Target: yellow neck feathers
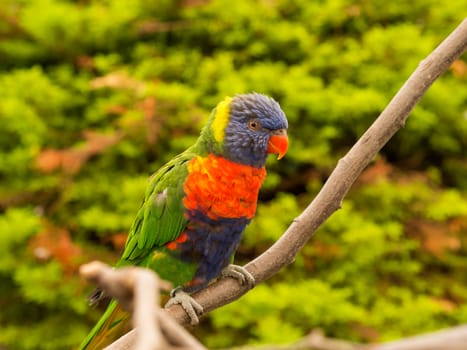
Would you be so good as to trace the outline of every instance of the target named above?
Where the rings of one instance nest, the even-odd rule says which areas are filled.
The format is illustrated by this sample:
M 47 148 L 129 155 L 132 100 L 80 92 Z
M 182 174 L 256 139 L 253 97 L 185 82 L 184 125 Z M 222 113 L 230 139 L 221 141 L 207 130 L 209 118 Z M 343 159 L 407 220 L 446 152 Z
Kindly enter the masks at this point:
M 229 120 L 231 97 L 226 97 L 217 105 L 216 110 L 213 121 L 211 125 L 214 137 L 217 142 L 222 142 L 224 138 L 224 132 Z

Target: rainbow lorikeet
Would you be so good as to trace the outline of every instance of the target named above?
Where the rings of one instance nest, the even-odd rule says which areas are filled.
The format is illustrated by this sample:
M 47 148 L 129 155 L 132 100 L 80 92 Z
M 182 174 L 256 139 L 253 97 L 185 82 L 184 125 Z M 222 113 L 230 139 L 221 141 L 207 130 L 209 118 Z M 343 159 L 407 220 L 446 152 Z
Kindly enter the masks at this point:
M 152 176 L 142 205 L 130 230 L 123 254 L 117 266 L 136 265 L 152 268 L 162 278 L 179 287 L 173 290 L 168 304 L 180 303 L 190 316 L 194 325 L 198 322 L 197 314 L 202 312 L 202 308 L 189 294 L 201 289 L 214 279 L 221 276 L 235 277 L 242 283 L 254 285 L 254 278 L 242 267 L 229 264 L 238 245 L 243 231 L 255 214 L 259 189 L 266 175 L 265 164 L 268 153 L 278 154 L 278 160 L 284 156 L 288 147 L 287 129 L 288 122 L 278 103 L 268 96 L 256 93 L 227 97 L 216 106 L 196 143 L 185 151 L 171 160 Z M 104 315 L 81 345 L 79 349 L 93 349 L 102 342 L 106 335 L 122 317 L 116 301 L 111 301 Z

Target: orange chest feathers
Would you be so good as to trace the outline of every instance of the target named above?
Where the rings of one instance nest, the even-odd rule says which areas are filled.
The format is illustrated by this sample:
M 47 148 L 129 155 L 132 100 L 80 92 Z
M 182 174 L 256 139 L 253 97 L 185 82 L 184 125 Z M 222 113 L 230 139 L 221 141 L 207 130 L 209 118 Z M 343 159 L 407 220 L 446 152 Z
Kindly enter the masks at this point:
M 214 155 L 210 155 L 207 157 L 197 157 L 193 159 L 187 164 L 188 176 L 185 182 L 184 187 L 185 196 L 182 202 L 187 210 L 191 210 L 200 211 L 212 219 L 215 220 L 219 218 L 246 218 L 250 219 L 255 215 L 258 195 L 259 190 L 266 174 L 265 168 L 256 168 L 239 164 Z

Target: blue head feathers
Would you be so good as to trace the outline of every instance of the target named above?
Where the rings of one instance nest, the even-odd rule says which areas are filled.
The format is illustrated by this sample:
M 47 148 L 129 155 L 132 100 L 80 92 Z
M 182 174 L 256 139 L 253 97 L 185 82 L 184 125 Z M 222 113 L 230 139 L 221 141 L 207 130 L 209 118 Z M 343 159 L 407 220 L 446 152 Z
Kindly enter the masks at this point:
M 270 150 L 270 144 L 271 136 L 277 135 L 281 135 L 286 138 L 286 132 L 288 123 L 285 115 L 276 101 L 269 97 L 258 93 L 235 95 L 230 102 L 230 110 L 228 122 L 225 129 L 223 144 L 223 153 L 226 158 L 239 163 L 256 167 L 263 167 L 268 153 L 278 153 Z

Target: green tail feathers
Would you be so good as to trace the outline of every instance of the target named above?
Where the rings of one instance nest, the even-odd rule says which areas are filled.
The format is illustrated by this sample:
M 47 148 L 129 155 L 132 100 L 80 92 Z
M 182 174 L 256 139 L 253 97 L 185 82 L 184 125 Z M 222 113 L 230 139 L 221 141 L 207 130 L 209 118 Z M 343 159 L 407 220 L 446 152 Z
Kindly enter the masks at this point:
M 129 313 L 122 310 L 116 300 L 112 300 L 101 318 L 81 344 L 77 350 L 100 350 L 111 343 L 123 331 L 126 324 L 130 317 Z

